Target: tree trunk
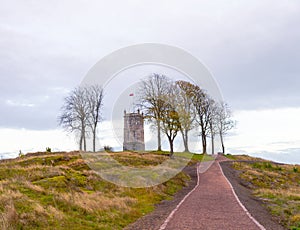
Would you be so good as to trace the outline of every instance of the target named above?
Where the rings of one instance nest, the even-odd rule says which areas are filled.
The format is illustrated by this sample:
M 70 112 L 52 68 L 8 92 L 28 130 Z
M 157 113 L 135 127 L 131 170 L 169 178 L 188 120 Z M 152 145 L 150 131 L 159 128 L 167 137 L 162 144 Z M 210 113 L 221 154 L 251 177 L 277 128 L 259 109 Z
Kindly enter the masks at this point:
M 96 143 L 96 129 L 93 129 L 93 152 L 96 152 L 96 145 L 95 147 Z
M 203 131 L 201 136 L 202 138 L 202 139 L 203 154 L 206 154 L 207 152 L 207 146 L 206 139 L 206 135 Z
M 184 148 L 184 152 L 191 152 L 189 151 L 188 142 L 188 130 L 181 130 L 182 138 L 183 138 Z
M 86 138 L 84 134 L 84 151 L 86 151 Z
M 82 151 L 83 138 L 82 133 L 81 131 L 80 137 L 79 146 L 79 150 Z
M 173 141 L 169 136 L 168 138 L 170 146 L 170 158 L 172 158 L 174 152 L 173 145 Z
M 225 154 L 225 148 L 223 140 L 223 136 L 221 132 L 219 133 L 222 147 L 222 153 Z
M 83 139 L 83 143 L 84 151 L 86 151 L 86 140 L 85 129 L 84 127 L 82 131 Z
M 173 143 L 171 141 L 170 146 L 170 156 L 172 157 L 174 152 L 173 147 Z
M 212 148 L 212 154 L 214 154 L 214 134 L 211 134 Z
M 160 123 L 161 122 L 157 121 L 157 131 L 158 145 L 158 149 L 156 150 L 161 151 L 162 150 L 161 145 L 161 128 Z

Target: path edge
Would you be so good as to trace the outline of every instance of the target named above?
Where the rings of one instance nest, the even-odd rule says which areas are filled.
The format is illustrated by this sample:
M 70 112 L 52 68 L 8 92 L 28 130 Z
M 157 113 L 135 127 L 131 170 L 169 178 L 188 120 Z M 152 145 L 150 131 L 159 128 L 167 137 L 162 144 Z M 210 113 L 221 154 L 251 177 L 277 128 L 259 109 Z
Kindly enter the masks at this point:
M 232 185 L 228 179 L 225 175 L 223 171 L 222 167 L 221 167 L 219 162 L 217 162 L 220 169 L 222 175 L 226 180 L 229 185 L 234 196 L 238 203 L 245 212 L 250 219 L 262 230 L 266 230 L 266 228 L 257 221 L 250 213 L 247 209 L 242 203 L 236 194 Z
M 160 227 L 159 230 L 164 230 L 167 226 L 167 225 L 170 221 L 176 212 L 182 204 L 196 189 L 199 186 L 200 182 L 200 175 L 199 177 L 200 172 L 199 168 L 200 164 L 198 162 L 197 167 L 197 183 L 193 189 L 187 194 L 185 196 L 177 205 L 168 216 L 164 222 Z

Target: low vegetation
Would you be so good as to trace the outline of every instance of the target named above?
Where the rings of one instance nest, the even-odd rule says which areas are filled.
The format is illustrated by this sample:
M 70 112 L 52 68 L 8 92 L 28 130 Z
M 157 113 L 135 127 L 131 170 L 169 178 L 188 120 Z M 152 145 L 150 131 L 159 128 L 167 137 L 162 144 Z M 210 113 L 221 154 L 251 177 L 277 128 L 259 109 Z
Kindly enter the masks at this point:
M 154 205 L 165 199 L 171 199 L 175 192 L 186 186 L 190 178 L 182 172 L 170 180 L 160 185 L 148 188 L 131 188 L 121 187 L 104 180 L 86 165 L 79 152 L 62 152 L 54 153 L 49 151 L 44 153 L 34 153 L 25 155 L 16 159 L 0 161 L 0 229 L 121 229 L 130 223 L 154 209 Z M 159 163 L 169 156 L 161 153 L 146 153 L 142 154 L 132 153 L 112 153 L 113 157 L 123 164 L 136 166 L 145 165 L 154 165 Z M 203 155 L 195 156 L 194 162 L 198 161 Z
M 210 155 L 204 154 L 194 154 L 192 157 L 190 163 L 189 161 L 189 165 L 192 165 L 198 162 L 213 161 L 215 158 Z
M 227 157 L 227 158 L 232 160 L 245 161 L 260 161 L 264 162 L 268 160 L 266 160 L 261 158 L 249 156 L 250 155 L 237 155 L 227 154 L 223 156 Z
M 123 153 L 125 152 L 115 152 L 110 154 L 112 157 L 122 164 L 127 166 L 131 166 L 132 165 L 136 167 L 154 166 L 159 164 L 166 160 L 170 159 L 169 158 L 170 153 L 167 151 L 154 151 L 150 152 L 129 152 L 125 154 Z M 183 157 L 191 160 L 187 163 L 190 165 L 196 164 L 198 162 L 207 161 L 211 161 L 215 159 L 211 155 L 203 154 L 195 154 L 187 152 L 176 152 L 175 155 L 177 157 Z
M 278 219 L 281 224 L 290 229 L 296 230 L 300 230 L 300 166 L 298 165 L 277 164 L 269 161 L 256 161 L 252 158 L 250 162 L 235 162 L 233 165 L 234 168 L 241 171 L 240 177 L 247 182 L 248 186 L 254 191 L 254 195 L 262 200 L 265 204 L 270 212 Z M 240 159 L 240 157 L 236 157 L 236 159 Z

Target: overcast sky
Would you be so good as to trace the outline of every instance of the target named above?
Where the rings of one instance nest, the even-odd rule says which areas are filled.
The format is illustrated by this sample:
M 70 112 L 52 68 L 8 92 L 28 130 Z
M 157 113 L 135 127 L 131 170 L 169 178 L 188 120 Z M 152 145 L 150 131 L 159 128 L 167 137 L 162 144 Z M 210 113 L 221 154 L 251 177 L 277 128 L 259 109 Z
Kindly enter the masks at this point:
M 63 98 L 68 92 L 80 83 L 90 68 L 104 56 L 120 48 L 135 44 L 149 42 L 167 44 L 185 49 L 204 63 L 212 72 L 225 98 L 241 123 L 251 112 L 274 111 L 281 114 L 288 110 L 292 113 L 298 113 L 289 124 L 294 124 L 292 128 L 299 126 L 300 88 L 300 3 L 296 0 L 209 1 L 196 0 L 192 1 L 175 0 L 165 1 L 148 1 L 142 0 L 128 1 L 98 1 L 60 0 L 46 1 L 0 0 L 0 135 L 2 140 L 7 138 L 7 130 L 44 132 L 57 129 L 57 117 Z M 293 144 L 293 149 L 299 160 L 300 139 L 293 134 L 285 133 Z M 257 128 L 258 133 L 285 121 L 273 119 L 276 113 L 271 112 L 268 126 Z M 230 145 L 235 146 L 243 145 L 236 140 L 230 137 Z M 1 150 L 1 146 L 8 145 L 7 142 L 0 144 L 0 152 L 9 151 L 7 146 Z M 237 138 L 243 131 L 237 128 L 233 135 Z M 290 127 L 284 127 L 277 132 L 288 132 Z M 289 149 L 290 143 L 281 149 Z M 261 114 L 255 119 L 263 119 Z M 9 145 L 15 144 L 11 138 Z M 13 150 L 19 148 L 11 146 Z

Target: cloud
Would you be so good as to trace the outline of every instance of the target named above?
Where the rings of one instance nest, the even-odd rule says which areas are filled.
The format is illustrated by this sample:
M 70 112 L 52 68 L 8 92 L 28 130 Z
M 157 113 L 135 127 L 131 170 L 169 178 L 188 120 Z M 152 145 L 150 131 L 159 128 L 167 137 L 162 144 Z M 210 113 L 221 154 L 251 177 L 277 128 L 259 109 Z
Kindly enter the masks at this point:
M 286 148 L 288 149 L 284 149 L 277 153 L 265 151 L 254 153 L 251 154 L 254 156 L 256 156 L 271 160 L 277 162 L 281 163 L 294 164 L 299 164 L 300 166 L 300 148 Z
M 27 103 L 21 102 L 10 100 L 6 100 L 6 104 L 9 106 L 24 107 L 33 107 L 36 105 L 32 103 Z
M 22 128 L 39 130 L 48 129 L 54 129 L 58 126 L 57 118 L 64 98 L 66 94 L 67 89 L 54 90 L 50 88 L 48 89 L 44 89 L 39 92 L 32 94 L 24 94 L 8 95 L 5 97 L 10 99 L 0 99 L 0 109 L 1 113 L 0 128 Z
M 7 129 L 1 128 L 0 131 L 1 145 L 0 156 L 3 156 L 5 158 L 13 156 L 16 157 L 20 149 L 24 153 L 38 151 L 45 151 L 46 147 L 50 147 L 54 151 L 61 150 L 65 151 L 72 150 L 76 149 L 77 145 L 72 135 L 69 136 L 65 133 L 60 130 L 56 129 L 50 130 L 40 130 L 42 131 L 23 129 Z
M 64 98 L 75 86 L 79 85 L 87 72 L 99 59 L 119 48 L 137 43 L 152 42 L 162 43 L 181 47 L 204 62 L 214 75 L 226 100 L 235 112 L 240 113 L 238 127 L 228 139 L 228 144 L 233 151 L 254 153 L 265 151 L 271 154 L 282 150 L 285 157 L 293 156 L 283 152 L 287 145 L 296 149 L 299 142 L 297 127 L 299 114 L 298 110 L 300 98 L 300 65 L 300 32 L 298 28 L 300 20 L 300 3 L 296 0 L 283 1 L 279 0 L 223 1 L 194 0 L 187 3 L 181 0 L 167 1 L 147 1 L 140 0 L 118 1 L 100 1 L 92 0 L 87 4 L 83 1 L 62 0 L 58 1 L 32 1 L 10 0 L 0 6 L 0 110 L 1 114 L 0 125 L 1 130 L 14 129 L 16 132 L 22 128 L 33 131 L 54 130 L 57 126 L 57 117 Z M 104 109 L 110 110 L 113 102 L 108 98 L 114 98 L 116 92 L 105 92 Z M 104 133 L 101 140 L 105 143 L 115 146 L 112 134 Z M 10 143 L 18 150 L 14 144 L 23 138 L 11 136 Z M 45 133 L 41 136 L 47 140 L 50 134 Z M 105 119 L 109 121 L 110 117 L 104 110 Z M 28 145 L 34 145 L 31 139 L 27 139 Z M 152 139 L 151 146 L 155 146 L 155 138 Z M 110 129 L 104 125 L 106 132 Z M 120 84 L 128 83 L 120 80 Z M 200 145 L 195 145 L 198 150 Z
M 276 109 L 268 109 L 259 111 L 255 110 L 245 110 L 234 114 L 234 118 L 239 121 L 235 131 L 235 135 L 227 136 L 225 138 L 225 145 L 228 149 L 228 152 L 236 154 L 247 154 L 252 156 L 256 156 L 280 162 L 289 163 L 300 163 L 299 153 L 300 145 L 300 139 L 298 133 L 299 132 L 298 128 L 300 113 L 300 107 L 296 108 Z

